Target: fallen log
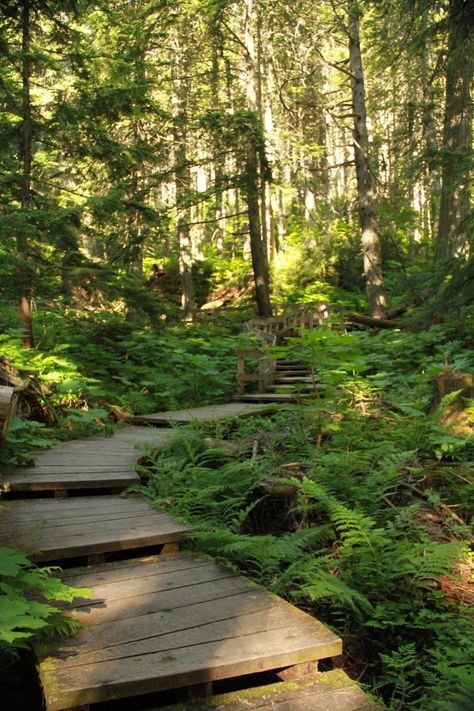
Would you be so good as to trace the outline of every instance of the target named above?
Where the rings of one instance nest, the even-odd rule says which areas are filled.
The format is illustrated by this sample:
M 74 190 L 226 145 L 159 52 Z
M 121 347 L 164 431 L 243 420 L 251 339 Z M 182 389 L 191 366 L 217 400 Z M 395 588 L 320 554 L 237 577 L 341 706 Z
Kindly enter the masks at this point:
M 391 320 L 403 314 L 411 307 L 419 306 L 423 304 L 429 297 L 431 293 L 425 292 L 415 296 L 411 299 L 399 305 L 392 308 L 387 311 L 387 319 Z
M 375 328 L 385 329 L 392 328 L 404 328 L 405 326 L 399 322 L 392 319 L 384 318 L 378 318 L 356 313 L 351 313 L 346 318 L 346 322 L 358 324 Z

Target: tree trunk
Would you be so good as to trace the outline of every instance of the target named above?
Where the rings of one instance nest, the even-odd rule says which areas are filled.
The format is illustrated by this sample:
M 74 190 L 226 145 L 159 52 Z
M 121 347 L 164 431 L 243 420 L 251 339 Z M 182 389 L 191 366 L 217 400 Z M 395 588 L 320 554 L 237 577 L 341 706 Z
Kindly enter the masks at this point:
M 433 72 L 428 41 L 425 39 L 423 46 L 421 60 L 424 85 L 423 122 L 424 140 L 426 155 L 427 177 L 427 190 L 429 194 L 429 218 L 431 237 L 434 243 L 438 234 L 441 187 L 438 158 L 439 149 L 437 133 L 435 112 L 436 100 L 435 88 L 431 76 Z M 423 29 L 428 29 L 428 12 L 426 9 L 423 16 Z
M 464 0 L 450 0 L 449 9 L 449 23 L 450 29 L 446 67 L 446 92 L 443 134 L 442 183 L 438 233 L 436 247 L 436 260 L 441 261 L 469 253 L 469 235 L 470 195 L 470 170 L 472 162 L 472 108 L 470 94 L 474 64 L 474 33 L 468 5 Z
M 260 221 L 259 202 L 258 197 L 259 193 L 258 178 L 258 154 L 255 136 L 251 134 L 248 138 L 248 143 L 246 157 L 245 185 L 250 236 L 250 242 L 256 297 L 259 315 L 263 318 L 271 318 L 271 307 L 269 293 L 269 279 L 266 246 L 262 238 Z
M 384 318 L 387 306 L 383 280 L 381 247 L 374 207 L 374 198 L 373 181 L 370 169 L 368 152 L 369 146 L 367 123 L 365 86 L 360 44 L 359 27 L 359 17 L 360 11 L 356 0 L 349 0 L 348 7 L 350 21 L 349 30 L 349 45 L 354 126 L 353 134 L 358 193 L 359 213 L 362 235 L 362 245 L 364 272 L 370 315 L 374 318 Z
M 266 318 L 271 317 L 271 308 L 269 292 L 269 275 L 266 233 L 265 184 L 265 178 L 262 158 L 264 154 L 264 146 L 258 146 L 256 133 L 262 132 L 262 91 L 260 65 L 260 18 L 256 16 L 256 10 L 254 0 L 245 0 L 245 16 L 244 39 L 246 50 L 246 92 L 247 108 L 254 116 L 254 125 L 250 127 L 247 138 L 245 176 L 245 187 L 249 225 L 250 239 L 250 245 L 258 311 L 261 317 Z M 256 51 L 254 26 L 257 27 L 257 49 Z
M 30 52 L 31 48 L 31 9 L 29 0 L 22 0 L 22 12 L 21 16 L 22 34 L 22 116 L 20 152 L 21 179 L 20 192 L 21 210 L 27 211 L 31 210 L 31 182 L 32 160 L 32 125 L 30 92 L 31 70 Z M 19 318 L 24 330 L 22 343 L 24 348 L 29 349 L 34 347 L 34 340 L 32 318 L 31 296 L 25 284 L 21 284 L 19 295 Z M 17 239 L 17 245 L 20 260 L 27 260 L 27 241 L 21 227 Z M 19 281 L 24 281 L 25 277 L 21 275 Z
M 179 253 L 179 265 L 182 291 L 181 300 L 184 320 L 189 322 L 193 320 L 195 308 L 192 268 L 193 262 L 192 246 L 190 230 L 191 214 L 190 207 L 186 207 L 186 201 L 189 196 L 191 187 L 191 178 L 187 143 L 188 139 L 187 130 L 188 94 L 189 90 L 188 63 L 185 50 L 182 44 L 182 40 L 177 29 L 175 36 L 172 60 L 173 96 L 172 101 L 173 105 L 174 123 L 173 136 L 174 142 L 175 180 L 175 189 L 177 212 L 176 234 Z

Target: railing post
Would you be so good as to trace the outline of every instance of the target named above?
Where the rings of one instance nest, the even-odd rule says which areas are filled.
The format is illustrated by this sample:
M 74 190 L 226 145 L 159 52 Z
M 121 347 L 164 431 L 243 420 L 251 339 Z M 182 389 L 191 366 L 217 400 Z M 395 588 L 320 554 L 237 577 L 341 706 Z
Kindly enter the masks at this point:
M 246 374 L 245 369 L 245 357 L 239 353 L 237 357 L 237 378 L 238 394 L 239 396 L 244 395 L 245 391 L 245 378 Z

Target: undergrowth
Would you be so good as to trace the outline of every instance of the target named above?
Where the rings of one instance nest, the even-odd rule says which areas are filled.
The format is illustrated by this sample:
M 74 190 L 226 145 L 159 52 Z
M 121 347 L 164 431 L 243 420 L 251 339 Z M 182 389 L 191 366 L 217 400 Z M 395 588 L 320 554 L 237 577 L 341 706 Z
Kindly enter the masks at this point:
M 63 615 L 54 603 L 58 601 L 71 602 L 77 595 L 88 597 L 91 592 L 85 588 L 78 589 L 68 586 L 55 574 L 58 568 L 52 567 L 38 567 L 22 553 L 12 548 L 1 546 L 0 551 L 0 670 L 0 682 L 4 684 L 3 671 L 11 668 L 11 660 L 17 657 L 22 650 L 29 649 L 32 642 L 40 643 L 41 637 L 47 636 L 71 634 L 81 626 L 78 622 Z
M 362 678 L 392 711 L 407 709 L 466 709 L 472 707 L 474 649 L 472 608 L 468 607 L 468 582 L 459 575 L 469 569 L 469 525 L 473 512 L 473 439 L 468 431 L 454 433 L 443 425 L 442 410 L 429 416 L 433 374 L 441 370 L 446 358 L 456 368 L 473 371 L 472 355 L 459 343 L 450 342 L 437 326 L 419 337 L 393 331 L 376 336 L 343 334 L 321 330 L 293 340 L 286 349 L 292 357 L 307 362 L 324 388 L 314 400 L 288 409 L 270 419 L 253 419 L 186 428 L 158 450 L 146 450 L 140 470 L 144 482 L 140 488 L 155 504 L 194 524 L 191 547 L 209 554 L 318 616 L 343 636 L 346 668 L 352 676 Z
M 26 351 L 21 347 L 22 331 L 14 326 L 16 314 L 5 309 L 1 312 L 0 329 L 0 375 L 4 363 L 14 370 L 20 380 L 30 383 L 30 400 L 34 398 L 33 406 L 27 400 L 25 413 L 20 408 L 19 417 L 11 424 L 6 446 L 0 452 L 0 462 L 30 463 L 32 451 L 50 446 L 58 441 L 97 434 L 112 434 L 115 423 L 129 419 L 136 414 L 201 405 L 228 400 L 234 392 L 234 377 L 236 366 L 235 349 L 249 343 L 249 336 L 240 332 L 240 321 L 244 316 L 237 313 L 234 327 L 208 323 L 189 325 L 170 324 L 165 326 L 135 324 L 124 319 L 123 315 L 104 311 L 93 312 L 58 306 L 54 309 L 44 306 L 35 318 L 36 348 Z

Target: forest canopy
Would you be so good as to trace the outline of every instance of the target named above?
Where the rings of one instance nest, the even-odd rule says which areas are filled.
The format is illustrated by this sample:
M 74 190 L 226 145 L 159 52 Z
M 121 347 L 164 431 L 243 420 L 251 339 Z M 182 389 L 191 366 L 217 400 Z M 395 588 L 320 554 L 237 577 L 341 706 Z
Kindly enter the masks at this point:
M 470 259 L 472 238 L 471 182 L 472 138 L 473 8 L 468 0 L 402 0 L 328 2 L 249 0 L 171 0 L 117 2 L 2 0 L 1 7 L 1 168 L 0 241 L 2 275 L 0 297 L 7 305 L 18 300 L 27 345 L 32 343 L 31 310 L 52 299 L 71 305 L 109 306 L 124 313 L 138 311 L 155 320 L 171 308 L 159 300 L 175 302 L 189 321 L 204 302 L 255 294 L 260 315 L 270 316 L 272 301 L 311 301 L 341 288 L 354 294 L 366 288 L 368 314 L 380 319 L 387 310 L 431 286 L 446 282 Z M 153 280 L 157 267 L 166 278 Z

